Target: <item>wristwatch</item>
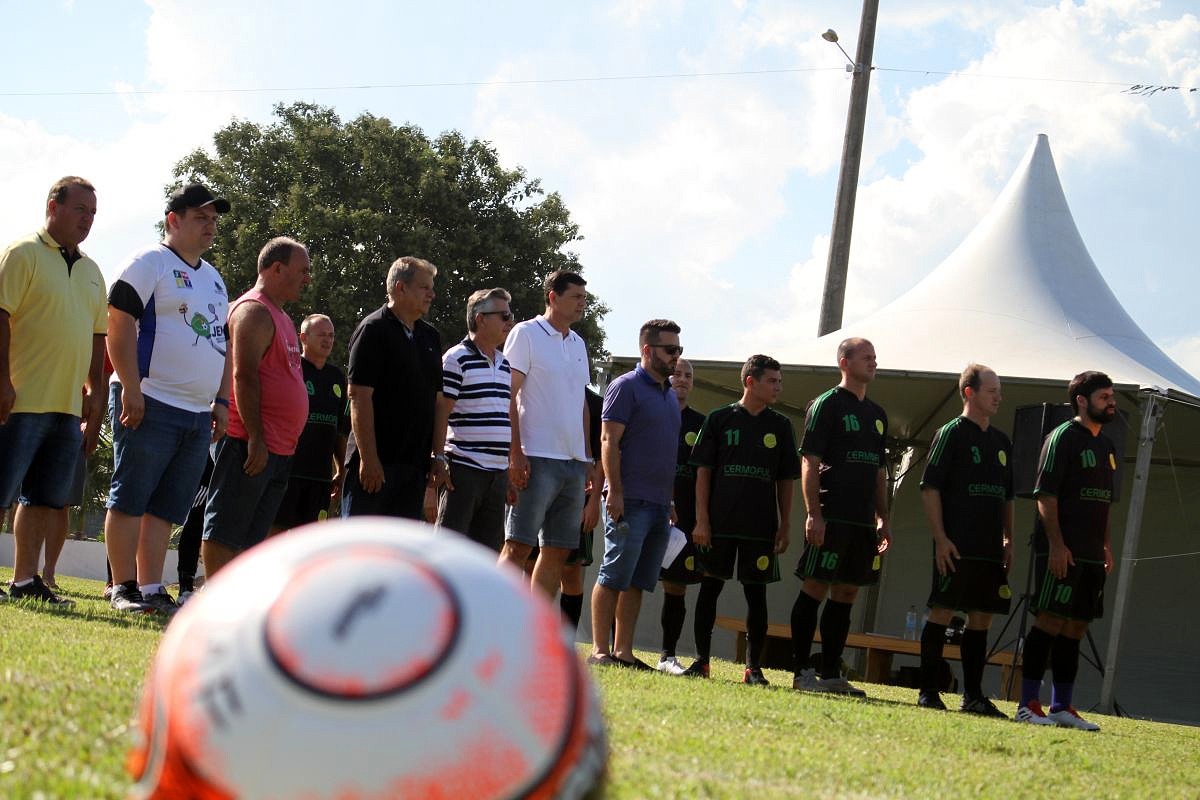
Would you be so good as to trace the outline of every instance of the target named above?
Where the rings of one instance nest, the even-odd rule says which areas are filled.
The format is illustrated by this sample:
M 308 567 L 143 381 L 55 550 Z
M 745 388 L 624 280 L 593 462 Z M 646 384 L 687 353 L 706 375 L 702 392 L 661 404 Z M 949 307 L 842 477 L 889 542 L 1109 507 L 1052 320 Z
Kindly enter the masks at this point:
M 442 463 L 444 465 L 448 466 L 448 457 L 440 453 L 432 455 L 432 458 L 434 461 Z

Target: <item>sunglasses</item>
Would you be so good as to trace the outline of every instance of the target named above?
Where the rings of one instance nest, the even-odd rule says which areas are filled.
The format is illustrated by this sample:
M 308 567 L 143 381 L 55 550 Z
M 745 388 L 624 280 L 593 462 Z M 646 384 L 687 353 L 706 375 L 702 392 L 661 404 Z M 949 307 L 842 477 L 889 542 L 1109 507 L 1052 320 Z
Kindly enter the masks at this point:
M 670 356 L 677 356 L 683 354 L 683 347 L 678 345 L 673 345 L 651 344 L 650 346 L 662 349 Z
M 504 322 L 508 322 L 514 319 L 514 315 L 509 311 L 484 311 L 486 312 L 479 312 L 484 315 L 499 315 Z

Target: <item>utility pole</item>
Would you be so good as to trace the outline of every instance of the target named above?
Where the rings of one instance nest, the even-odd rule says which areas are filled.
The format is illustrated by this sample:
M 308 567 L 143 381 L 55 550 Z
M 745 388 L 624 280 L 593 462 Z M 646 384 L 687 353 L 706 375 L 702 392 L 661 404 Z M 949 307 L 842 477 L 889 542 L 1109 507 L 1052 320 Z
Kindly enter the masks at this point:
M 839 180 L 818 332 L 818 336 L 840 329 L 842 324 L 849 254 L 866 116 L 869 83 L 878 10 L 878 0 L 864 0 L 855 62 L 852 67 L 853 74 Z M 837 42 L 837 37 L 831 31 L 824 35 L 828 41 Z

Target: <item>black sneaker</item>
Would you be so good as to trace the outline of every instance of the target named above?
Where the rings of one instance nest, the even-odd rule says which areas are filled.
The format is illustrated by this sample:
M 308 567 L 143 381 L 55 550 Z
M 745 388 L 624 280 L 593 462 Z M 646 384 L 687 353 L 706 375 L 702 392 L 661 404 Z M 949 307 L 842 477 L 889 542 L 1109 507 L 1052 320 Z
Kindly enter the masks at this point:
M 743 683 L 753 686 L 766 686 L 770 685 L 768 681 L 763 674 L 761 668 L 753 667 L 745 670 L 743 679 Z
M 921 691 L 918 697 L 917 704 L 918 707 L 945 711 L 947 708 L 937 692 L 929 692 Z
M 74 601 L 69 599 L 59 597 L 44 584 L 40 576 L 34 575 L 32 581 L 24 586 L 10 585 L 9 590 L 12 600 L 31 600 L 61 607 L 74 605 Z
M 159 591 L 149 594 L 142 595 L 142 602 L 149 607 L 154 612 L 169 617 L 173 616 L 180 608 L 164 587 L 160 588 Z
M 681 675 L 685 677 L 703 678 L 705 679 L 709 678 L 710 666 L 708 661 L 695 660 Z
M 1002 712 L 986 697 L 970 698 L 964 695 L 961 710 L 962 712 L 974 714 L 986 717 L 1001 718 L 1007 718 L 1007 715 Z
M 658 671 L 645 662 L 635 657 L 629 661 L 614 656 L 613 659 L 616 665 L 622 667 L 638 671 L 646 671 L 655 672 Z
M 0 602 L 4 602 L 8 600 L 9 598 L 7 594 L 2 590 L 4 589 L 0 589 Z
M 146 603 L 135 580 L 113 585 L 110 597 L 110 605 L 112 609 L 119 612 L 148 614 L 153 613 L 155 609 Z

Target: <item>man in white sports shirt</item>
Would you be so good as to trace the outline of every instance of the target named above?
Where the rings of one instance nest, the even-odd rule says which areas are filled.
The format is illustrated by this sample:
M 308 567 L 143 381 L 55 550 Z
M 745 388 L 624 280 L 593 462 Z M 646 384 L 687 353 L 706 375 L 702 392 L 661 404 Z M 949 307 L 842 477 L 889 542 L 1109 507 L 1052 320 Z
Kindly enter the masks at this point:
M 108 353 L 115 370 L 108 405 L 114 437 L 114 470 L 105 525 L 106 548 L 112 571 L 111 608 L 124 612 L 173 614 L 178 608 L 162 584 L 162 574 L 172 525 L 184 524 L 206 463 L 208 445 L 223 436 L 227 423 L 231 375 L 226 355 L 227 291 L 219 272 L 201 256 L 211 248 L 219 215 L 230 211 L 228 200 L 216 197 L 202 184 L 190 184 L 175 191 L 167 204 L 164 241 L 134 254 L 123 266 L 109 293 Z

